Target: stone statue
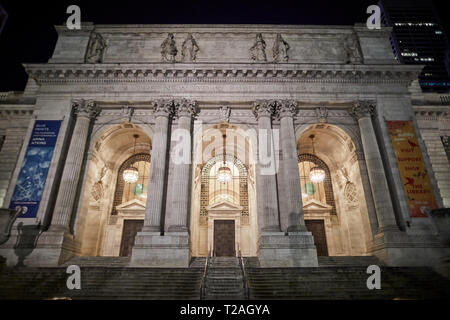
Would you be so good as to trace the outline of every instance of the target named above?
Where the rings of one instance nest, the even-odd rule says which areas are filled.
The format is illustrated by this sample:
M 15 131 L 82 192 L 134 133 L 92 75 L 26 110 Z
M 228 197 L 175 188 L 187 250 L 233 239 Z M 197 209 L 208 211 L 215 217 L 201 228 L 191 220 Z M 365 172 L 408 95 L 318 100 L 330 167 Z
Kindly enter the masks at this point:
M 251 59 L 255 61 L 267 61 L 266 52 L 265 54 L 266 44 L 264 40 L 263 41 L 262 35 L 263 34 L 259 33 L 257 35 L 254 43 L 250 50 Z
M 163 60 L 167 62 L 175 62 L 175 58 L 178 52 L 177 48 L 176 47 L 176 43 L 174 39 L 174 35 L 170 32 L 167 37 L 163 42 L 161 45 L 161 55 Z
M 103 57 L 104 52 L 106 47 L 106 42 L 100 34 L 96 33 L 92 33 L 87 51 L 86 56 L 85 62 L 90 63 L 102 63 Z
M 346 64 L 353 64 L 362 63 L 362 55 L 359 48 L 358 42 L 354 36 L 350 35 L 345 38 L 344 43 L 344 48 L 346 56 L 345 58 L 346 60 Z
M 196 59 L 196 55 L 199 50 L 199 46 L 198 46 L 196 41 L 192 35 L 193 34 L 188 34 L 187 38 L 186 38 L 182 44 L 182 60 L 185 61 L 185 60 L 190 61 L 195 61 Z
M 286 62 L 289 60 L 288 51 L 290 47 L 288 43 L 282 38 L 281 34 L 277 34 L 274 44 L 273 49 L 273 56 L 274 62 Z

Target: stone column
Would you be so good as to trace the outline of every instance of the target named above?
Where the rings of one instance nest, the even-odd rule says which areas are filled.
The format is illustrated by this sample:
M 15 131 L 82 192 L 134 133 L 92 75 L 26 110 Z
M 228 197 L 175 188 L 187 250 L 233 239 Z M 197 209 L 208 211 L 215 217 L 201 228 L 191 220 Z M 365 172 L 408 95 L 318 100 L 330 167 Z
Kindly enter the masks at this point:
M 190 103 L 176 103 L 172 100 L 165 100 L 156 102 L 155 117 L 155 133 L 152 144 L 153 144 L 148 187 L 148 194 L 143 231 L 137 234 L 131 257 L 130 265 L 134 267 L 188 267 L 190 259 L 189 242 L 189 235 L 186 226 L 187 205 L 186 200 L 188 196 L 189 178 L 189 167 L 182 167 L 174 174 L 184 181 L 182 186 L 175 186 L 169 181 L 169 185 L 178 190 L 170 189 L 181 194 L 174 194 L 173 199 L 181 195 L 180 199 L 176 201 L 174 210 L 182 209 L 182 212 L 175 211 L 176 215 L 176 221 L 172 231 L 161 234 L 161 220 L 164 208 L 163 204 L 166 200 L 165 191 L 166 172 L 169 164 L 168 153 L 168 138 L 169 118 L 173 114 L 175 107 L 181 107 L 183 116 L 180 123 L 185 127 L 190 119 L 185 113 L 184 105 Z
M 161 218 L 163 209 L 165 180 L 168 161 L 167 160 L 168 136 L 169 119 L 173 112 L 173 100 L 158 100 L 155 104 L 155 131 L 152 143 L 152 147 L 150 168 L 150 172 L 148 182 L 148 195 L 146 203 L 144 226 L 142 231 L 161 233 Z
M 183 99 L 175 102 L 178 117 L 177 136 L 183 135 L 180 141 L 184 144 L 175 149 L 178 151 L 189 152 L 188 158 L 183 154 L 183 159 L 173 158 L 182 156 L 178 154 L 173 154 L 171 160 L 174 164 L 173 178 L 170 182 L 169 191 L 169 195 L 171 195 L 171 199 L 166 217 L 169 232 L 187 232 L 187 221 L 190 203 L 190 195 L 189 191 L 191 182 L 192 143 L 192 137 L 191 133 L 192 127 L 192 116 L 196 113 L 197 109 L 195 101 Z
M 275 168 L 274 162 L 274 153 L 271 120 L 275 107 L 280 106 L 280 102 L 263 100 L 255 102 L 253 109 L 254 113 L 258 120 L 258 146 L 256 146 L 258 156 L 256 168 L 256 177 L 258 221 L 259 226 L 258 255 L 262 267 L 314 267 L 318 266 L 317 254 L 312 235 L 310 232 L 303 231 L 300 222 L 301 202 L 295 201 L 295 190 L 291 190 L 287 196 L 294 197 L 293 203 L 287 204 L 286 208 L 291 208 L 294 212 L 296 222 L 288 223 L 291 231 L 286 233 L 281 231 L 280 227 L 278 210 L 279 206 L 277 192 L 277 177 L 283 181 L 282 183 L 295 184 L 295 177 L 287 179 L 285 175 L 268 170 L 271 164 L 261 163 L 261 156 L 267 157 L 261 147 L 264 137 L 269 137 L 268 144 L 270 149 L 270 160 Z M 286 153 L 286 158 L 291 160 L 288 171 L 294 170 L 292 149 L 295 149 L 295 138 L 293 134 L 293 123 L 288 118 L 282 121 L 283 131 L 281 135 L 282 145 Z M 295 175 L 299 176 L 297 163 L 295 160 Z M 299 180 L 297 180 L 298 195 L 301 196 Z M 285 195 L 280 195 L 280 201 L 285 201 Z M 287 103 L 286 107 L 289 111 L 289 104 L 292 108 L 292 103 Z M 283 106 L 283 111 L 289 113 Z M 290 123 L 292 131 L 288 129 Z M 289 135 L 293 140 L 289 142 Z M 283 191 L 287 190 L 283 186 Z
M 378 233 L 382 233 L 386 231 L 399 231 L 398 227 L 396 223 L 394 211 L 383 164 L 371 118 L 375 109 L 374 103 L 369 101 L 356 101 L 349 111 L 352 116 L 356 119 L 359 125 L 365 160 L 367 165 L 367 169 L 373 198 L 378 221 Z
M 267 231 L 270 232 L 280 232 L 279 215 L 275 170 L 276 166 L 274 152 L 273 135 L 271 120 L 274 111 L 275 101 L 256 101 L 253 108 L 253 111 L 258 121 L 258 145 L 257 149 L 258 159 L 256 167 L 257 201 L 258 215 L 258 219 L 261 232 Z M 265 151 L 261 149 L 262 143 L 265 143 L 267 154 L 261 154 Z M 264 159 L 269 163 L 262 163 L 262 157 L 266 157 L 270 156 L 270 159 Z M 267 138 L 268 141 L 262 141 L 263 138 Z M 269 167 L 273 166 L 273 170 Z
M 58 229 L 68 231 L 72 214 L 80 176 L 91 120 L 97 116 L 100 111 L 93 100 L 85 100 L 74 100 L 72 104 L 77 117 L 71 139 L 66 161 L 65 162 L 59 189 L 52 218 L 50 230 L 54 230 Z
M 297 103 L 291 100 L 285 100 L 280 102 L 277 110 L 280 120 L 281 157 L 278 178 L 278 186 L 280 205 L 280 214 L 281 226 L 283 231 L 306 231 L 303 209 L 298 162 L 298 155 L 294 128 L 293 117 L 296 111 Z

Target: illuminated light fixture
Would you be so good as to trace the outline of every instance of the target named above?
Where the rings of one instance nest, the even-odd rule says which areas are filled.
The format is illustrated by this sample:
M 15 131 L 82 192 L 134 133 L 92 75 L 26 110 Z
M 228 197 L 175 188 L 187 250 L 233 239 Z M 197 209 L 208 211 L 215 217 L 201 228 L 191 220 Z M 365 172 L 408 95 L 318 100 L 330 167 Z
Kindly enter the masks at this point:
M 232 177 L 231 169 L 226 165 L 226 136 L 224 133 L 223 138 L 223 166 L 218 169 L 217 180 L 222 183 L 227 183 L 231 181 Z
M 127 183 L 135 183 L 138 179 L 139 178 L 139 174 L 138 169 L 134 167 L 131 165 L 130 167 L 124 170 L 123 175 L 123 180 Z M 134 144 L 133 155 L 135 154 L 136 140 L 139 136 L 136 134 L 132 136 L 134 137 Z
M 317 166 L 316 166 L 312 168 L 311 167 L 309 177 L 311 181 L 315 183 L 319 183 L 323 181 L 325 177 L 325 171 L 321 168 Z M 312 142 L 313 154 L 315 157 L 314 142 L 314 135 L 310 135 L 309 138 L 310 138 Z

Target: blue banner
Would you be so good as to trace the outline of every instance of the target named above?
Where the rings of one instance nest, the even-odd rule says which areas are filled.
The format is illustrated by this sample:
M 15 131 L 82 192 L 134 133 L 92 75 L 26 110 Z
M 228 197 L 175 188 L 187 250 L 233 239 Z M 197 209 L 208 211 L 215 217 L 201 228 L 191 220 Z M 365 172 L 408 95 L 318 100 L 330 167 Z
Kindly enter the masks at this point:
M 9 207 L 13 209 L 19 206 L 24 207 L 24 213 L 18 218 L 35 218 L 37 213 L 44 188 L 54 149 L 59 131 L 60 127 L 61 121 L 57 120 L 36 120 L 27 149 Z

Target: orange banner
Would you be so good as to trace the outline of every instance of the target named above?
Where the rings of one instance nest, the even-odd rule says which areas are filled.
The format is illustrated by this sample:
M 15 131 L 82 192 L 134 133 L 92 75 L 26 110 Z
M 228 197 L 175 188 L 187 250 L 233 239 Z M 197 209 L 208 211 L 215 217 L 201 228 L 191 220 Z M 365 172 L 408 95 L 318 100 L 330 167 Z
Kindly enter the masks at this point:
M 436 209 L 437 207 L 432 188 L 415 132 L 413 124 L 409 121 L 386 121 L 394 151 L 397 159 L 398 167 L 403 184 L 411 217 L 427 217 L 423 210 L 430 209 Z

